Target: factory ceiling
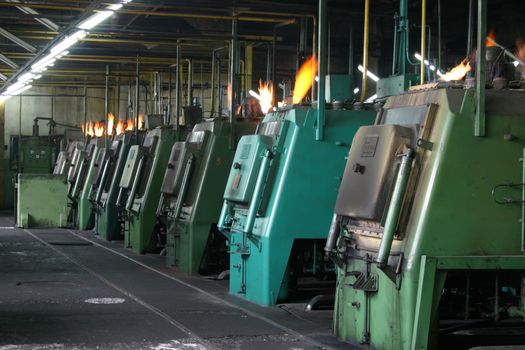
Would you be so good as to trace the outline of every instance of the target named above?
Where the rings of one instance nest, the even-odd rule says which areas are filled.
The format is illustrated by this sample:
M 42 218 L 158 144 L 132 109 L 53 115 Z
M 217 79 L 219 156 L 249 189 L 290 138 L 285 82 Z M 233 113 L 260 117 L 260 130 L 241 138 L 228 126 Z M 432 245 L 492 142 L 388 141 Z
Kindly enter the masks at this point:
M 205 72 L 211 70 L 209 62 L 213 50 L 226 45 L 231 38 L 231 16 L 236 15 L 239 21 L 238 29 L 240 42 L 254 45 L 255 54 L 264 56 L 275 35 L 278 53 L 296 56 L 302 24 L 307 34 L 307 51 L 311 50 L 312 19 L 317 13 L 317 0 L 302 0 L 270 1 L 264 0 L 222 1 L 199 0 L 189 1 L 161 1 L 135 0 L 116 11 L 112 17 L 95 28 L 58 63 L 49 70 L 40 84 L 52 82 L 72 82 L 79 79 L 91 83 L 102 83 L 106 64 L 110 64 L 114 72 L 121 72 L 123 76 L 132 71 L 138 55 L 144 72 L 168 69 L 176 60 L 176 45 L 180 44 L 183 58 L 192 58 L 203 63 Z M 0 0 L 0 13 L 0 37 L 0 87 L 3 82 L 1 78 L 9 78 L 28 62 L 54 38 L 72 24 L 96 10 L 116 1 L 85 1 L 52 0 L 46 1 Z M 328 2 L 331 26 L 330 41 L 334 72 L 347 70 L 349 47 L 349 32 L 353 29 L 354 55 L 359 60 L 361 47 L 363 0 L 332 0 Z M 372 2 L 371 56 L 376 58 L 382 68 L 378 72 L 387 74 L 392 51 L 391 42 L 395 14 L 399 5 L 397 1 L 376 0 Z M 446 61 L 452 63 L 465 56 L 468 1 L 463 6 L 457 7 L 457 1 L 441 0 L 442 18 L 443 53 Z M 505 19 L 524 12 L 524 1 L 507 1 L 502 5 L 497 1 L 489 1 L 489 13 L 489 24 L 504 25 Z M 431 50 L 435 50 L 437 39 L 437 0 L 429 1 L 429 23 L 431 30 Z M 417 42 L 420 1 L 410 0 L 409 5 L 415 47 Z M 263 76 L 266 65 L 259 60 L 254 60 L 254 75 Z M 510 28 L 507 35 L 509 43 L 522 32 L 520 28 Z M 295 67 L 278 67 L 278 75 L 291 74 Z M 226 49 L 222 54 L 226 59 L 228 53 Z M 521 21 L 508 21 L 516 24 Z

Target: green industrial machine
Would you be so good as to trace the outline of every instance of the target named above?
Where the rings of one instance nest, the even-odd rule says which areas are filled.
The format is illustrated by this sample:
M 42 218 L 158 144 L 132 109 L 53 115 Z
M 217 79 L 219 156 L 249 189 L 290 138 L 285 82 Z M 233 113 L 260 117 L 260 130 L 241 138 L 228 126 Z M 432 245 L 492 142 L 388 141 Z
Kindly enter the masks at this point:
M 348 109 L 326 109 L 325 114 L 323 140 L 315 140 L 318 129 L 318 109 L 299 105 L 268 113 L 254 135 L 244 136 L 239 142 L 224 194 L 224 202 L 218 227 L 229 238 L 230 252 L 230 293 L 263 305 L 272 305 L 288 296 L 289 286 L 294 287 L 299 277 L 312 276 L 324 277 L 330 274 L 330 266 L 323 264 L 323 250 L 326 228 L 330 224 L 331 209 L 335 201 L 348 150 L 354 135 L 359 127 L 373 123 L 375 116 L 373 112 Z
M 49 137 L 35 136 L 37 137 L 23 137 L 18 139 L 18 149 L 17 172 L 20 173 L 43 174 L 50 174 L 53 170 L 56 159 L 58 147 L 57 143 L 51 141 Z
M 71 224 L 81 230 L 85 230 L 89 228 L 93 221 L 93 209 L 89 198 L 93 176 L 98 168 L 98 162 L 97 164 L 98 155 L 104 144 L 104 138 L 92 138 L 86 146 L 85 150 L 77 152 L 72 161 L 72 170 L 70 181 L 70 186 L 68 192 L 68 197 L 70 201 L 71 211 Z
M 339 338 L 373 349 L 415 349 L 442 348 L 467 349 L 476 346 L 525 344 L 525 171 L 524 167 L 525 113 L 523 106 L 525 91 L 488 90 L 479 97 L 486 108 L 486 115 L 475 112 L 477 100 L 472 89 L 463 89 L 461 84 L 446 84 L 439 83 L 390 97 L 378 115 L 376 125 L 361 127 L 354 138 L 339 192 L 325 250 L 339 268 L 334 316 L 334 331 Z M 473 131 L 486 120 L 486 132 L 483 138 L 475 136 Z
M 118 214 L 117 201 L 120 179 L 122 174 L 129 150 L 132 145 L 138 144 L 141 134 L 136 134 L 133 132 L 127 132 L 117 136 L 112 142 L 109 151 L 104 151 L 99 154 L 99 168 L 92 180 L 92 190 L 90 199 L 95 209 L 95 231 L 102 237 L 107 240 L 115 240 L 120 239 L 123 232 L 121 227 L 122 223 Z
M 30 174 L 22 173 L 17 175 L 17 187 L 16 226 L 24 228 L 32 228 L 61 227 L 66 226 L 67 218 L 64 214 L 67 206 L 67 187 L 62 176 L 47 174 Z
M 160 222 L 159 229 L 166 234 L 166 254 L 168 266 L 177 266 L 182 272 L 207 274 L 220 272 L 228 268 L 228 258 L 224 236 L 219 233 L 216 226 L 221 209 L 223 193 L 235 151 L 229 147 L 230 137 L 239 138 L 244 135 L 251 134 L 255 131 L 256 121 L 239 119 L 235 123 L 235 134 L 231 136 L 231 123 L 218 118 L 197 124 L 184 142 L 176 142 L 173 146 L 161 189 L 161 197 L 157 213 Z
M 174 143 L 185 136 L 182 130 L 177 131 L 171 127 L 159 127 L 148 131 L 141 145 L 134 145 L 130 147 L 119 185 L 119 193 L 116 204 L 122 207 L 121 212 L 124 223 L 125 246 L 140 254 L 157 250 L 162 243 L 158 240 L 155 229 L 156 223 L 156 213 L 160 197 L 160 191 L 164 173 L 169 159 L 170 151 Z

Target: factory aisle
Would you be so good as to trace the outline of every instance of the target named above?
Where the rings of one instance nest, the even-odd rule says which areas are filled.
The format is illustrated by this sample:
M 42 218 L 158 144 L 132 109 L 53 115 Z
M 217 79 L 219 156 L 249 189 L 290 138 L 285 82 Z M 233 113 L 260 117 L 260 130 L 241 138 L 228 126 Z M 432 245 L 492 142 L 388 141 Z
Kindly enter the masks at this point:
M 0 349 L 154 349 L 158 350 L 183 349 L 348 349 L 348 344 L 341 343 L 331 335 L 331 311 L 321 311 L 310 313 L 303 311 L 303 304 L 289 304 L 271 308 L 262 308 L 228 295 L 226 282 L 186 276 L 163 267 L 163 258 L 156 256 L 139 256 L 122 249 L 122 242 L 110 243 L 101 241 L 91 233 L 57 229 L 39 230 L 23 230 L 14 228 L 12 217 L 0 216 Z

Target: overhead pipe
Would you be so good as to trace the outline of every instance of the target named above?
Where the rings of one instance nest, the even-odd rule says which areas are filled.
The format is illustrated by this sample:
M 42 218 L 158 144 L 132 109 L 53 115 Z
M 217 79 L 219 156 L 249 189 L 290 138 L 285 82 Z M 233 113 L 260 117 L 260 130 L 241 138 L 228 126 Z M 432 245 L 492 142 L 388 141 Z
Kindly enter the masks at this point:
M 318 16 L 319 20 L 319 39 L 318 45 L 319 49 L 318 54 L 318 85 L 317 106 L 318 104 L 317 113 L 317 117 L 316 140 L 321 141 L 324 137 L 324 129 L 326 105 L 326 82 L 325 75 L 326 77 L 327 40 L 327 0 L 319 0 L 319 12 Z
M 368 60 L 369 33 L 369 20 L 370 0 L 365 0 L 364 19 L 364 26 L 363 49 L 363 66 L 362 83 L 361 102 L 364 102 L 366 100 L 367 84 Z
M 420 83 L 423 85 L 425 82 L 425 74 L 426 68 L 425 64 L 426 56 L 426 14 L 427 0 L 422 0 L 421 3 L 422 8 L 421 11 L 421 46 L 420 50 L 421 54 L 420 71 Z

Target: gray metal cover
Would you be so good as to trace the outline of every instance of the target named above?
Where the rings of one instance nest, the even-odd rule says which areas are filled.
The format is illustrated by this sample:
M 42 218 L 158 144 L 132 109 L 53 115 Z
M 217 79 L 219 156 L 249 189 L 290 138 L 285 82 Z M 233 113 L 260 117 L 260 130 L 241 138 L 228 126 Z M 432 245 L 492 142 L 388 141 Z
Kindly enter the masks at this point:
M 127 189 L 131 188 L 135 174 L 138 163 L 140 152 L 140 146 L 134 145 L 130 147 L 128 154 L 120 182 L 119 187 Z
M 385 208 L 391 193 L 397 170 L 396 152 L 404 145 L 410 145 L 414 137 L 413 129 L 397 125 L 383 125 L 360 127 L 354 138 L 337 198 L 335 209 L 336 214 L 353 218 L 378 222 L 382 221 Z
M 161 188 L 161 192 L 170 195 L 176 195 L 178 192 L 178 184 L 183 165 L 187 146 L 187 142 L 176 142 L 172 148 L 166 171 L 164 177 L 163 182 Z

